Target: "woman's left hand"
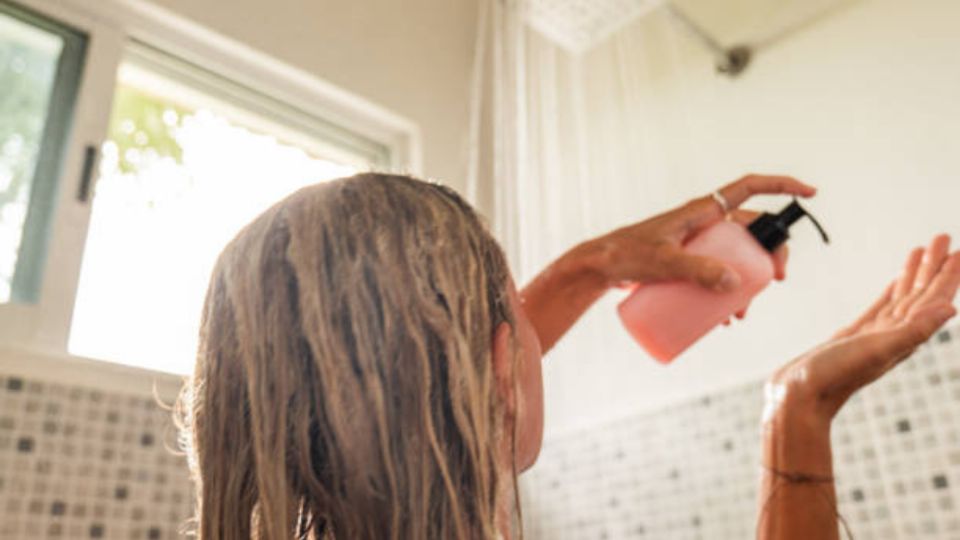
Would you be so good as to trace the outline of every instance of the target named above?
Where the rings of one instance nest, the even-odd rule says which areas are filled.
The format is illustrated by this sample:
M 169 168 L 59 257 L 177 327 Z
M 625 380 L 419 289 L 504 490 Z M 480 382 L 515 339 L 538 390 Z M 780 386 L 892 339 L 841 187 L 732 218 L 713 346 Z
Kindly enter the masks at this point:
M 801 356 L 777 371 L 765 387 L 766 400 L 762 422 L 763 462 L 764 473 L 761 484 L 758 538 L 783 540 L 815 538 L 829 540 L 838 538 L 837 516 L 830 431 L 834 417 L 853 394 L 882 376 L 910 356 L 915 349 L 928 340 L 956 313 L 953 303 L 960 287 L 960 252 L 950 253 L 950 237 L 941 235 L 934 238 L 927 250 L 917 249 L 912 252 L 900 276 L 858 320 L 824 344 Z
M 687 253 L 683 248 L 684 244 L 697 234 L 725 217 L 725 210 L 717 200 L 709 195 L 691 201 L 680 207 L 641 222 L 618 229 L 580 245 L 586 257 L 594 261 L 592 265 L 610 287 L 633 283 L 651 283 L 675 280 L 694 282 L 705 288 L 721 292 L 733 290 L 741 283 L 737 272 L 718 260 Z M 758 213 L 736 209 L 752 196 L 760 194 L 786 194 L 803 197 L 811 197 L 816 193 L 816 189 L 793 178 L 784 176 L 749 175 L 721 188 L 718 192 L 727 203 L 731 219 L 746 224 L 756 218 Z M 774 254 L 776 280 L 784 279 L 788 251 L 783 245 Z
M 934 238 L 927 249 L 919 248 L 912 251 L 899 278 L 888 286 L 882 295 L 856 322 L 839 332 L 828 342 L 779 369 L 769 381 L 769 388 L 777 388 L 777 398 L 769 397 L 771 411 L 781 406 L 777 401 L 788 401 L 794 409 L 804 408 L 819 414 L 823 423 L 828 423 L 847 400 L 857 391 L 880 377 L 906 358 L 957 313 L 953 303 L 960 287 L 960 251 L 950 253 L 950 236 L 940 235 Z

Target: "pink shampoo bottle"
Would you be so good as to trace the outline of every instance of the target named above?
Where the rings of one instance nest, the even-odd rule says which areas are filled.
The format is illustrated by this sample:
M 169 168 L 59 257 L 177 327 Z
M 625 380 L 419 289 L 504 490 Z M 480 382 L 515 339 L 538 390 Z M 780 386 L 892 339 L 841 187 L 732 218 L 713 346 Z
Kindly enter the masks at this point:
M 753 297 L 766 288 L 774 276 L 774 263 L 771 254 L 789 238 L 789 227 L 804 216 L 809 217 L 828 244 L 829 238 L 816 219 L 795 200 L 778 214 L 765 213 L 746 227 L 730 221 L 719 222 L 694 237 L 683 247 L 687 252 L 721 260 L 737 272 L 742 280 L 740 286 L 731 292 L 719 293 L 707 290 L 696 284 L 684 282 L 671 282 L 640 286 L 618 305 L 619 315 L 625 327 L 638 343 L 660 362 L 669 363 L 709 331 L 737 312 L 747 307 Z

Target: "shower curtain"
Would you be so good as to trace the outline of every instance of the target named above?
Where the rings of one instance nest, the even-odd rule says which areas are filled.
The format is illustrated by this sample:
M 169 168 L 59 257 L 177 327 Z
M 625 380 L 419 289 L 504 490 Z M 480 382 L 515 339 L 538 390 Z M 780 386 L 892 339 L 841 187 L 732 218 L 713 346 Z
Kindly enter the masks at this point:
M 472 119 L 467 196 L 485 210 L 507 251 L 519 284 L 530 278 L 547 262 L 578 241 L 650 215 L 678 202 L 678 194 L 698 195 L 697 188 L 712 188 L 717 179 L 709 178 L 696 159 L 670 159 L 661 137 L 690 138 L 689 148 L 695 146 L 695 118 L 663 118 L 656 106 L 658 88 L 649 81 L 666 70 L 678 72 L 683 66 L 670 64 L 675 51 L 648 51 L 645 45 L 649 39 L 662 39 L 634 31 L 637 20 L 583 54 L 570 53 L 529 28 L 523 21 L 523 2 L 481 1 L 472 92 Z M 684 37 L 671 32 L 667 39 L 681 41 Z
M 471 137 L 467 196 L 484 211 L 508 255 L 517 285 L 525 283 L 548 263 L 578 242 L 646 217 L 715 188 L 718 181 L 695 157 L 697 131 L 694 118 L 678 117 L 657 104 L 663 93 L 683 93 L 674 74 L 685 67 L 672 50 L 648 51 L 649 39 L 685 46 L 679 33 L 651 36 L 635 30 L 636 21 L 580 56 L 566 51 L 523 24 L 522 3 L 489 0 L 481 3 L 474 73 Z M 607 387 L 619 363 L 649 362 L 619 327 L 614 306 L 623 295 L 615 292 L 603 298 L 553 351 L 548 366 L 547 394 L 567 394 L 582 386 Z M 566 397 L 548 401 L 548 415 L 568 418 L 572 406 Z M 655 84 L 657 76 L 671 80 L 661 89 Z M 677 148 L 685 148 L 690 155 L 676 156 Z

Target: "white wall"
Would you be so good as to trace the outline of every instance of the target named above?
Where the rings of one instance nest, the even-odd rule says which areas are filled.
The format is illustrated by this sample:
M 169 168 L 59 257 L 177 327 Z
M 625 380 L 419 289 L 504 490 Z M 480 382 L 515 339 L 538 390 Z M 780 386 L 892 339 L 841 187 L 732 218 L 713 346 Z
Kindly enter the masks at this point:
M 425 174 L 444 180 L 457 189 L 462 189 L 464 180 L 464 147 L 467 131 L 469 80 L 473 50 L 477 9 L 477 0 L 323 0 L 317 1 L 295 0 L 151 0 L 156 4 L 313 74 L 389 109 L 417 123 L 421 128 Z
M 706 52 L 662 12 L 654 12 L 624 30 L 644 52 L 634 69 L 645 115 L 629 119 L 642 127 L 654 149 L 636 154 L 652 177 L 642 180 L 660 184 L 649 200 L 636 200 L 633 217 L 639 218 L 712 189 L 747 172 L 784 172 L 818 184 L 822 193 L 810 205 L 833 235 L 834 243 L 824 249 L 813 229 L 800 223 L 796 228 L 789 282 L 773 286 L 755 302 L 748 322 L 716 331 L 670 367 L 658 366 L 629 341 L 612 312 L 619 295 L 610 295 L 589 314 L 587 323 L 575 331 L 546 365 L 548 435 L 671 402 L 761 376 L 818 342 L 849 320 L 892 278 L 909 248 L 942 230 L 960 237 L 960 135 L 960 3 L 950 0 L 817 1 L 841 8 L 760 53 L 747 72 L 735 81 L 715 75 Z M 801 1 L 691 0 L 680 4 L 725 42 L 759 39 L 770 25 L 785 23 L 809 10 L 810 4 Z M 622 33 L 582 59 L 585 79 L 606 77 L 617 65 L 608 61 L 624 43 Z M 594 116 L 617 115 L 615 101 L 589 101 Z M 772 209 L 785 201 L 767 202 Z

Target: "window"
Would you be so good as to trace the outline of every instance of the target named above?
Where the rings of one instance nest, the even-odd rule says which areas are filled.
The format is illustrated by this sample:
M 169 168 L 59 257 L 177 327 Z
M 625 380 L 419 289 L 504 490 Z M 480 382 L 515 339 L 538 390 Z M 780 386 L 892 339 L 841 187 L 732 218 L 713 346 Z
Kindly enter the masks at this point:
M 214 259 L 237 230 L 277 200 L 305 185 L 367 169 L 419 171 L 419 129 L 412 122 L 326 81 L 150 3 L 76 0 L 0 0 L 0 362 L 10 360 L 27 370 L 21 352 L 75 361 L 77 356 L 177 373 L 187 372 L 193 362 L 201 307 Z
M 192 367 L 203 299 L 212 267 L 219 252 L 241 227 L 280 198 L 306 185 L 386 164 L 389 154 L 385 147 L 345 131 L 273 99 L 145 46 L 132 44 L 120 65 L 107 141 L 102 147 L 99 172 L 69 340 L 70 353 L 183 374 Z
M 0 4 L 0 136 L 0 302 L 32 303 L 38 300 L 41 280 L 62 159 L 70 125 L 85 52 L 86 38 L 80 33 L 5 4 Z

